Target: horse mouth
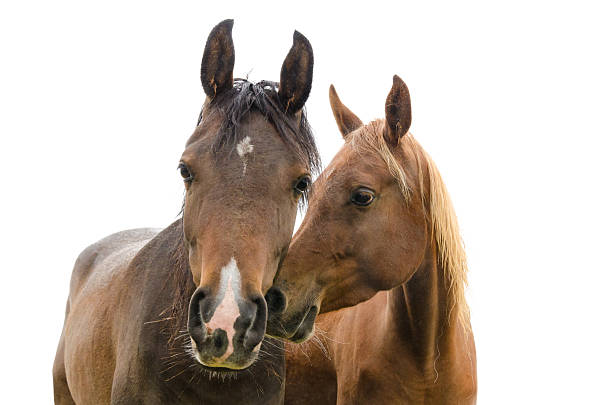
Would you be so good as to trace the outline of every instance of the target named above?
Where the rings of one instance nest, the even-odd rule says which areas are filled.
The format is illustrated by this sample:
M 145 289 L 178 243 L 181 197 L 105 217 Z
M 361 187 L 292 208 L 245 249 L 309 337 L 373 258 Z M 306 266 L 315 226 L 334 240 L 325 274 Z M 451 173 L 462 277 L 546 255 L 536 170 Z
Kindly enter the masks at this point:
M 205 365 L 198 361 L 199 366 L 205 370 L 211 372 L 211 373 L 215 372 L 221 374 L 234 374 L 244 369 L 235 369 L 224 367 L 213 367 Z
M 212 355 L 202 352 L 192 337 L 191 340 L 191 352 L 192 356 L 201 367 L 211 372 L 228 373 L 240 371 L 248 368 L 254 363 L 258 355 L 260 345 L 259 343 L 251 353 L 242 353 L 239 355 L 233 353 L 227 358 L 218 358 Z
M 289 337 L 289 340 L 294 343 L 300 343 L 305 341 L 309 339 L 314 333 L 314 329 L 315 319 L 318 313 L 318 308 L 315 306 L 311 306 L 309 310 L 296 330 L 293 335 Z

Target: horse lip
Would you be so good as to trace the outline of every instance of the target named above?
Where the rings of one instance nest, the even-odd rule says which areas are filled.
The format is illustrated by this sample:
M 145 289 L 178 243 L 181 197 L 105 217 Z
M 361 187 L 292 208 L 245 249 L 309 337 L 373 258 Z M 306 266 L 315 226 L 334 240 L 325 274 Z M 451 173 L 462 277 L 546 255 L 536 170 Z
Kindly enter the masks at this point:
M 238 372 L 239 372 L 246 369 L 235 369 L 224 367 L 213 367 L 205 365 L 206 364 L 199 363 L 199 366 L 204 369 L 211 372 L 215 372 L 225 374 L 230 374 Z
M 199 359 L 198 362 L 199 366 L 209 371 L 223 372 L 224 373 L 237 372 L 248 369 L 254 362 L 254 360 L 246 364 L 238 366 L 218 365 L 209 365 L 202 362 Z
M 205 359 L 210 357 L 210 355 L 204 355 L 195 340 L 191 337 L 190 339 L 191 343 L 191 350 L 192 356 L 201 367 L 210 371 L 221 372 L 235 372 L 247 369 L 256 361 L 259 351 L 259 345 L 256 346 L 256 350 L 251 351 L 252 358 L 248 360 L 245 364 L 230 364 L 225 363 L 211 364 Z
M 266 331 L 266 335 L 276 338 L 289 341 L 293 341 L 297 335 L 301 340 L 303 335 L 309 335 L 310 330 L 307 331 L 306 324 L 308 320 L 312 320 L 311 325 L 314 325 L 314 319 L 318 313 L 319 309 L 315 304 L 308 309 L 308 311 L 300 311 L 288 316 L 281 316 L 284 315 L 288 315 L 286 311 L 284 314 L 278 314 L 269 319 Z M 287 330 L 287 325 L 298 325 L 293 328 L 288 328 L 291 330 Z M 305 314 L 300 318 L 299 314 Z M 297 318 L 298 322 L 294 322 Z
M 308 339 L 311 335 L 314 328 L 314 322 L 316 317 L 318 313 L 318 306 L 311 306 L 310 308 L 295 331 L 289 338 L 292 342 L 297 343 L 303 342 Z

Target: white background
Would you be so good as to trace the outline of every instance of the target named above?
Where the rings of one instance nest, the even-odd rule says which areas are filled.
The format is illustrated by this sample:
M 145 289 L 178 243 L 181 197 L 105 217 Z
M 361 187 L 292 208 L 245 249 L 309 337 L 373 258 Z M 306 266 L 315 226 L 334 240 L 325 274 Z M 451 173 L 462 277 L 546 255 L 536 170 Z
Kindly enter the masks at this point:
M 294 28 L 310 39 L 315 53 L 314 84 L 307 108 L 325 164 L 342 144 L 328 105 L 327 88 L 333 81 L 343 101 L 365 121 L 383 116 L 385 99 L 396 72 L 410 87 L 413 109 L 412 132 L 437 162 L 456 206 L 470 261 L 469 294 L 477 347 L 480 404 L 611 404 L 610 293 L 612 286 L 610 243 L 612 100 L 611 13 L 604 1 L 410 2 L 394 5 L 380 1 L 363 3 L 264 2 L 116 2 L 14 1 L 0 5 L 0 58 L 1 292 L 2 330 L 0 334 L 2 403 L 52 403 L 51 366 L 62 325 L 70 272 L 76 256 L 86 245 L 116 230 L 147 226 L 163 227 L 174 221 L 180 209 L 183 185 L 175 169 L 184 144 L 193 129 L 204 96 L 198 77 L 204 42 L 212 27 L 224 18 L 235 18 L 236 77 L 278 80 L 281 64 L 290 47 Z

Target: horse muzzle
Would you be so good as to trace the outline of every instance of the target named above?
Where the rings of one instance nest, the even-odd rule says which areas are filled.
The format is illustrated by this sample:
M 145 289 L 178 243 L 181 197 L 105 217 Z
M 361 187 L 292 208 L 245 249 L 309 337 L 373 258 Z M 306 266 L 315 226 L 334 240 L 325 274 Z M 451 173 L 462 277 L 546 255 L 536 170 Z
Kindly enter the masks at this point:
M 276 287 L 272 287 L 266 295 L 266 300 L 268 304 L 269 316 L 266 333 L 270 336 L 291 341 L 295 343 L 299 343 L 308 339 L 313 335 L 315 320 L 319 310 L 317 305 L 306 306 L 304 310 L 291 313 L 287 310 L 286 299 L 284 293 Z
M 198 288 L 192 296 L 189 309 L 188 330 L 196 359 L 202 364 L 208 367 L 218 367 L 232 369 L 244 369 L 251 365 L 257 357 L 259 348 L 264 337 L 267 317 L 267 307 L 264 297 L 258 294 L 248 298 L 237 297 L 229 291 L 212 297 L 205 288 Z

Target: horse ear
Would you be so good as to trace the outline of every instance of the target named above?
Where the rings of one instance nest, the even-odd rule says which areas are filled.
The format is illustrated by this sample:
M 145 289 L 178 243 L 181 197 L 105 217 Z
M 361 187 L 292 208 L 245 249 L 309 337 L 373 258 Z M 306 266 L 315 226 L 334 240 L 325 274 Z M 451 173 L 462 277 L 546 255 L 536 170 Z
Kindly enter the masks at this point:
M 214 96 L 232 88 L 233 84 L 233 72 L 235 57 L 232 35 L 233 19 L 227 19 L 215 26 L 209 35 L 206 44 L 202 60 L 201 71 L 201 80 L 204 91 L 208 97 L 214 98 Z
M 339 129 L 343 137 L 350 133 L 363 125 L 362 121 L 342 103 L 333 85 L 330 85 L 329 92 L 329 98 L 332 111 Z
M 311 89 L 313 72 L 313 53 L 311 45 L 307 39 L 299 32 L 295 31 L 293 37 L 293 45 L 285 59 L 281 69 L 279 90 L 278 91 L 281 103 L 287 113 L 293 114 L 300 110 L 304 105 L 309 95 Z
M 392 88 L 386 100 L 385 110 L 386 120 L 386 125 L 383 134 L 386 141 L 392 146 L 397 146 L 400 140 L 408 131 L 411 124 L 411 107 L 409 91 L 407 86 L 399 76 L 394 75 Z

